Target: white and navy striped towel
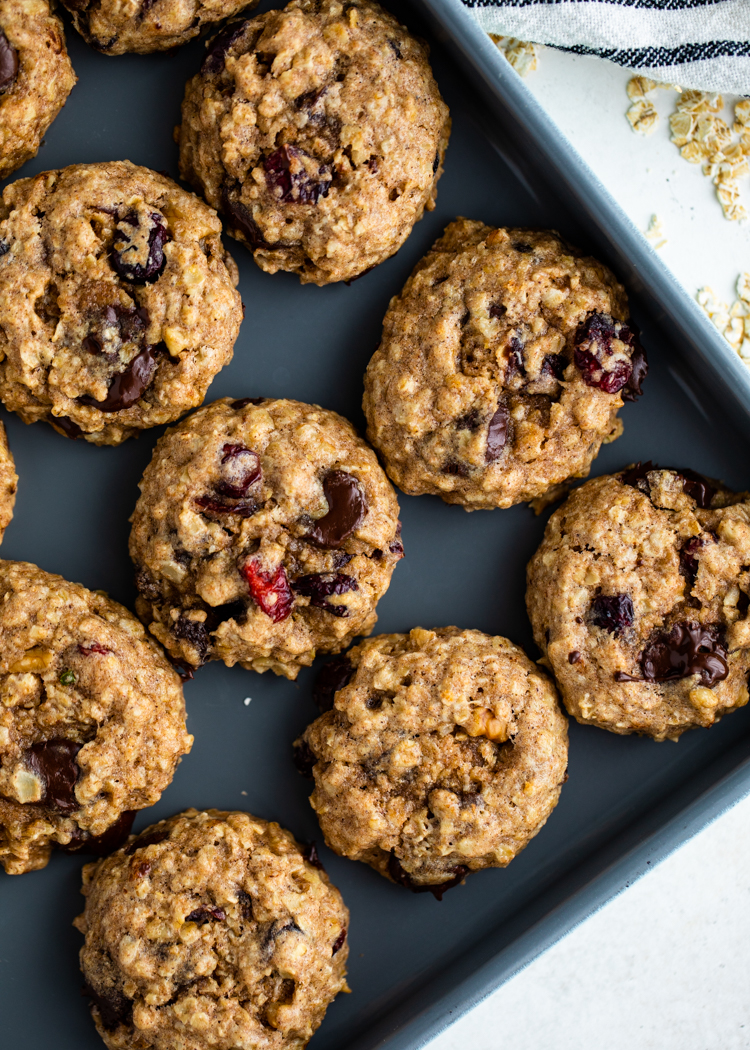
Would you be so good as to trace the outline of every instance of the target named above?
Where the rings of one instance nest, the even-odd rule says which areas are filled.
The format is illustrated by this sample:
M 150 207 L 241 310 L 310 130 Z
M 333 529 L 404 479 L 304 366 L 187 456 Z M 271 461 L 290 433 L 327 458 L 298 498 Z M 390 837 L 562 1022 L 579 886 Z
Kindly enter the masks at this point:
M 601 56 L 653 79 L 708 91 L 750 95 L 750 0 L 463 0 L 486 31 L 527 41 L 546 44 L 579 54 Z

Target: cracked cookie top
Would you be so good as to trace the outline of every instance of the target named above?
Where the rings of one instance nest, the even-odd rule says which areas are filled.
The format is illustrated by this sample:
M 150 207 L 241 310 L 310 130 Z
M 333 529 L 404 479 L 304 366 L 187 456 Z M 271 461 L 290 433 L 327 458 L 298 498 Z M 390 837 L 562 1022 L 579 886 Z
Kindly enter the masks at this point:
M 430 890 L 438 897 L 472 871 L 506 866 L 542 827 L 558 801 L 567 766 L 567 722 L 549 678 L 509 640 L 455 627 L 373 637 L 323 667 L 314 698 L 324 712 L 294 745 L 297 767 L 316 780 L 311 798 L 328 846 L 342 855 L 368 863 L 386 877 L 415 891 Z
M 178 1045 L 195 1050 L 236 1050 L 240 1047 L 262 1047 L 266 1050 L 302 1050 L 322 1020 L 329 1004 L 346 985 L 348 911 L 313 851 L 302 847 L 280 826 L 242 812 L 188 811 L 151 826 L 110 857 L 84 868 L 85 911 L 74 923 L 86 938 L 79 957 L 97 1028 L 109 1050 L 170 1050 Z
M 750 503 L 746 494 L 737 494 L 689 469 L 662 469 L 648 462 L 585 483 L 551 516 L 541 545 L 528 566 L 527 604 L 537 642 L 560 687 L 565 707 L 579 720 L 619 733 L 643 733 L 658 740 L 675 739 L 692 726 L 707 726 L 748 701 L 747 675 L 750 670 Z
M 107 852 L 126 838 L 136 811 L 154 804 L 171 781 L 180 756 L 190 751 L 193 738 L 186 733 L 184 701 L 179 677 L 133 614 L 100 592 L 93 592 L 25 562 L 0 561 L 0 862 L 11 875 L 45 867 L 54 845 L 71 851 Z
M 262 270 L 296 272 L 302 281 L 322 284 L 355 278 L 395 253 L 425 210 L 433 208 L 450 126 L 448 112 L 431 72 L 426 47 L 372 0 L 294 0 L 284 8 L 230 24 L 210 42 L 200 73 L 187 83 L 180 134 L 180 171 L 224 215 L 229 233 L 246 243 Z
M 249 398 L 233 401 L 227 397 L 199 410 L 161 438 L 140 486 L 141 492 L 134 514 L 129 550 L 137 568 L 138 614 L 173 657 L 189 670 L 212 658 L 262 671 L 269 669 L 292 678 L 320 652 L 339 652 L 357 635 L 370 633 L 376 621 L 375 606 L 388 587 L 395 564 L 403 556 L 396 496 L 374 454 L 346 420 L 332 411 L 290 400 Z
M 213 377 L 231 358 L 242 315 L 236 267 L 221 243 L 221 223 L 213 210 L 165 176 L 126 161 L 72 166 L 15 182 L 4 189 L 0 211 L 0 399 L 26 422 L 46 420 L 68 437 L 82 437 L 95 444 L 118 444 L 139 430 L 172 421 L 202 401 Z
M 628 317 L 625 291 L 606 266 L 569 248 L 555 232 L 490 227 L 461 217 L 449 225 L 428 254 L 417 265 L 401 293 L 392 299 L 384 320 L 382 342 L 366 369 L 364 403 L 369 439 L 383 457 L 388 475 L 408 494 L 432 493 L 468 509 L 503 507 L 551 495 L 567 479 L 586 475 L 603 442 L 611 441 L 622 433 L 617 409 L 640 394 L 648 364 Z

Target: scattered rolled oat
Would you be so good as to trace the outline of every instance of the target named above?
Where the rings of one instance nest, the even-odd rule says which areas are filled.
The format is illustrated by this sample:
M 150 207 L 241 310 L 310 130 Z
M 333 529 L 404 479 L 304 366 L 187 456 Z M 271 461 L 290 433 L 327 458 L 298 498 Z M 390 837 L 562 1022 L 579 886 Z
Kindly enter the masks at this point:
M 537 68 L 538 60 L 538 53 L 537 49 L 540 45 L 529 42 L 525 42 L 512 37 L 506 37 L 491 33 L 489 35 L 498 48 L 504 55 L 519 75 L 523 77 Z
M 644 136 L 652 134 L 657 127 L 659 118 L 656 110 L 653 104 L 650 100 L 643 98 L 633 103 L 627 111 L 626 115 L 631 126 L 635 132 Z
M 730 306 L 718 299 L 715 292 L 708 286 L 700 288 L 695 296 L 697 300 L 717 328 L 746 364 L 750 367 L 750 272 L 743 272 L 738 278 L 736 286 L 737 298 Z
M 668 241 L 662 220 L 656 214 L 652 214 L 647 228 L 645 232 L 646 238 L 651 242 L 653 247 L 657 250 L 665 246 Z

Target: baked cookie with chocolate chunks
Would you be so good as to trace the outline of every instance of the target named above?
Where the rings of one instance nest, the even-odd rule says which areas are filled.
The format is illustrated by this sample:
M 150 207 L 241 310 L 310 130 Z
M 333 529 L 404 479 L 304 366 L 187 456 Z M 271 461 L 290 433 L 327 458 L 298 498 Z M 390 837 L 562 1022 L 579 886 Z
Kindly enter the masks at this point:
M 363 406 L 368 422 L 368 438 L 382 456 L 389 476 L 408 495 L 431 493 L 468 510 L 510 506 L 519 502 L 553 497 L 567 479 L 586 475 L 602 444 L 614 440 L 623 430 L 617 414 L 624 401 L 638 397 L 648 367 L 629 317 L 624 289 L 604 265 L 568 246 L 555 232 L 496 228 L 460 217 L 449 225 L 428 254 L 417 265 L 401 293 L 392 299 L 384 320 L 382 342 L 367 367 Z
M 54 846 L 71 851 L 106 852 L 126 840 L 136 811 L 154 804 L 171 781 L 181 756 L 189 752 L 193 738 L 186 733 L 184 703 L 180 678 L 131 612 L 105 596 L 23 562 L 0 561 L 0 863 L 10 875 L 45 867 Z
M 86 866 L 83 873 L 84 912 L 74 923 L 86 938 L 79 958 L 98 1031 L 109 1050 L 188 1047 L 192 1050 L 237 1050 L 263 1047 L 272 1050 L 302 1050 L 322 1021 L 328 1006 L 338 993 L 346 990 L 348 910 L 317 859 L 282 827 L 242 812 L 188 810 L 147 829 L 111 856 Z
M 0 422 L 0 543 L 6 529 L 12 519 L 17 490 L 18 480 L 13 457 L 8 444 L 6 431 L 4 425 Z
M 90 46 L 107 55 L 119 55 L 132 52 L 142 54 L 173 49 L 182 46 L 216 23 L 256 6 L 259 0 L 131 0 L 127 3 L 117 0 L 60 0 L 69 12 L 76 28 Z
M 452 627 L 373 637 L 324 666 L 314 695 L 323 712 L 295 744 L 295 760 L 300 771 L 314 777 L 315 785 L 310 801 L 318 817 L 328 846 L 339 854 L 366 863 L 391 880 L 416 892 L 429 891 L 438 897 L 473 871 L 506 866 L 542 827 L 557 803 L 567 768 L 568 726 L 550 679 L 519 648 L 505 638 Z
M 61 110 L 77 80 L 67 53 L 62 22 L 53 12 L 49 0 L 0 0 L 0 179 L 4 178 L 37 154 L 44 135 Z M 0 239 L 0 252 L 8 249 Z
M 650 462 L 639 463 L 618 474 L 596 478 L 579 487 L 551 517 L 541 545 L 528 566 L 527 604 L 536 640 L 557 681 L 567 710 L 578 720 L 621 734 L 641 733 L 659 740 L 678 738 L 687 728 L 712 725 L 723 715 L 747 703 L 750 662 L 750 504 L 747 494 L 737 494 L 689 469 L 660 468 Z
M 294 0 L 285 7 L 230 24 L 210 42 L 200 72 L 187 83 L 179 134 L 181 175 L 224 215 L 228 231 L 250 249 L 258 266 L 269 273 L 285 270 L 298 274 L 303 283 L 325 284 L 355 279 L 397 252 L 425 210 L 433 210 L 450 128 L 448 111 L 430 69 L 427 48 L 373 0 Z
M 270 670 L 292 679 L 321 652 L 339 652 L 358 635 L 370 633 L 376 621 L 375 605 L 386 590 L 396 563 L 403 555 L 396 496 L 372 451 L 358 436 L 350 423 L 332 411 L 290 400 L 256 398 L 224 399 L 198 410 L 161 438 L 140 485 L 141 493 L 132 520 L 130 551 L 137 570 L 137 612 L 170 654 L 188 670 L 214 658 L 261 672 Z
M 213 210 L 165 176 L 126 161 L 76 165 L 15 182 L 4 190 L 0 212 L 0 399 L 27 423 L 45 419 L 67 437 L 81 437 L 94 444 L 115 445 L 143 429 L 171 421 L 202 402 L 213 376 L 231 359 L 242 316 L 235 264 L 221 244 L 221 223 Z

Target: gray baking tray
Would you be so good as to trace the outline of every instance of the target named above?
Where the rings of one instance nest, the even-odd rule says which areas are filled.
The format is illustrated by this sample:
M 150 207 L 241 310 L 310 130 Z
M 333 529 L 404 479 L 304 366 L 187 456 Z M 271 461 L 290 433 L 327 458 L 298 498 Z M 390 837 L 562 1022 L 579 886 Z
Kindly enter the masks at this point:
M 389 299 L 446 223 L 460 213 L 492 223 L 549 226 L 605 259 L 626 280 L 652 365 L 642 401 L 624 408 L 625 436 L 602 452 L 592 471 L 603 474 L 640 458 L 693 468 L 748 488 L 750 375 L 545 116 L 514 73 L 457 0 L 416 0 L 391 5 L 394 12 L 432 44 L 436 75 L 453 114 L 454 128 L 436 211 L 424 217 L 398 255 L 350 286 L 302 287 L 289 275 L 265 276 L 233 241 L 247 312 L 232 364 L 217 377 L 208 396 L 290 396 L 336 409 L 361 426 L 362 371 L 379 340 L 380 323 Z M 430 895 L 414 896 L 365 867 L 336 857 L 321 845 L 321 857 L 351 909 L 350 995 L 338 997 L 311 1045 L 318 1050 L 401 1050 L 422 1044 L 750 788 L 750 708 L 707 730 L 694 730 L 675 745 L 619 736 L 571 724 L 570 775 L 559 805 L 540 834 L 508 868 L 476 874 L 437 903 Z M 301 673 L 297 683 L 212 664 L 184 688 L 195 745 L 158 805 L 138 816 L 136 829 L 188 806 L 247 809 L 288 826 L 301 840 L 321 839 L 303 781 L 292 765 L 290 742 L 316 713 L 309 695 L 314 669 Z M 158 430 L 114 450 L 69 442 L 41 423 L 30 428 L 4 415 L 20 478 L 16 513 L 1 550 L 4 557 L 31 560 L 133 606 L 134 591 L 127 551 L 128 521 Z M 542 536 L 545 521 L 524 507 L 469 515 L 432 497 L 400 497 L 406 554 L 380 607 L 379 631 L 450 624 L 503 634 L 535 653 L 523 602 L 525 565 Z M 57 855 L 43 872 L 0 879 L 0 1045 L 28 1050 L 97 1050 L 101 1045 L 89 1016 L 76 963 L 80 938 L 70 923 L 80 909 L 80 858 Z M 200 42 L 171 55 L 101 57 L 68 30 L 70 53 L 80 80 L 39 155 L 19 175 L 76 162 L 126 158 L 177 175 L 173 137 L 185 79 L 200 65 Z

